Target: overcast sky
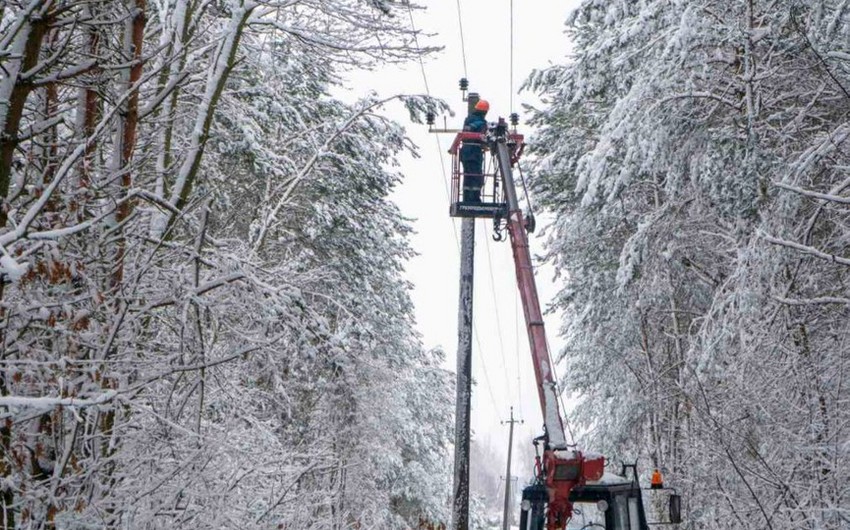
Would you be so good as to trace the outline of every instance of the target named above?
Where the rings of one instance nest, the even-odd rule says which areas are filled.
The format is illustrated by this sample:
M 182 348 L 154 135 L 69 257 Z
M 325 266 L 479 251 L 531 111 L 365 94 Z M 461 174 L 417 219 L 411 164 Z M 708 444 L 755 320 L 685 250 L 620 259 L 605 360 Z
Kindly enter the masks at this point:
M 465 104 L 461 101 L 458 80 L 466 75 L 472 88 L 491 103 L 488 121 L 520 111 L 522 102 L 537 103 L 533 95 L 515 93 L 531 70 L 564 61 L 570 48 L 563 30 L 567 15 L 579 0 L 515 0 L 514 5 L 514 77 L 511 83 L 511 0 L 459 0 L 467 69 L 465 75 L 456 1 L 427 2 L 428 11 L 413 11 L 417 28 L 434 36 L 422 39 L 421 44 L 443 46 L 445 50 L 425 61 L 425 70 L 431 94 L 450 102 L 458 116 L 448 119 L 448 127 L 459 127 L 465 112 Z M 509 243 L 492 241 L 492 221 L 479 220 L 476 227 L 473 368 L 474 377 L 472 426 L 478 440 L 506 451 L 508 429 L 499 423 L 508 417 L 510 406 L 526 422 L 516 433 L 515 443 L 526 443 L 541 432 L 541 418 L 517 289 Z M 458 221 L 448 217 L 448 186 L 443 173 L 450 175 L 450 157 L 445 153 L 452 136 L 428 134 L 427 128 L 412 124 L 407 127 L 411 137 L 420 147 L 421 159 L 404 158 L 402 172 L 407 176 L 394 197 L 404 215 L 413 219 L 416 233 L 411 241 L 419 256 L 410 262 L 406 274 L 415 287 L 412 294 L 418 325 L 426 347 L 442 347 L 447 354 L 447 366 L 454 371 L 457 346 L 457 317 L 459 272 Z M 355 93 L 368 86 L 384 95 L 425 92 L 422 72 L 417 64 L 354 77 Z M 542 302 L 546 305 L 555 293 L 552 270 L 543 268 L 536 274 Z M 551 316 L 545 321 L 553 356 L 558 353 L 558 316 Z M 542 253 L 542 241 L 532 235 L 532 249 Z M 515 462 L 513 474 L 522 474 L 526 466 Z M 520 125 L 521 133 L 531 133 L 527 127 Z M 529 478 L 520 476 L 521 484 Z

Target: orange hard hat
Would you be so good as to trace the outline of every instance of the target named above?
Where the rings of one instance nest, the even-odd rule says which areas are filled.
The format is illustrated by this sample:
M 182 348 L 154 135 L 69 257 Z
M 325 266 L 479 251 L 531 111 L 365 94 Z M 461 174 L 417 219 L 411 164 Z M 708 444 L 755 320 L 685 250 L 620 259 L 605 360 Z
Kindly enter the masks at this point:
M 476 103 L 475 107 L 474 107 L 476 111 L 484 112 L 485 113 L 489 111 L 489 103 L 485 100 L 481 99 Z

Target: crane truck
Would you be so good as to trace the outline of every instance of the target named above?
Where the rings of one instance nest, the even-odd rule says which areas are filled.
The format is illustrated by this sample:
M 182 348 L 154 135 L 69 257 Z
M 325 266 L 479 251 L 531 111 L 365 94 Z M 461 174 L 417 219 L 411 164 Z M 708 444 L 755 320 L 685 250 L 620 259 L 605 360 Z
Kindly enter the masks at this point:
M 650 524 L 677 524 L 681 521 L 681 496 L 669 493 L 669 521 L 653 523 L 647 521 L 636 464 L 622 466 L 620 473 L 606 472 L 605 456 L 582 451 L 567 442 L 560 411 L 556 377 L 545 335 L 544 324 L 534 274 L 527 231 L 533 230 L 533 217 L 525 217 L 521 209 L 512 170 L 520 158 L 524 147 L 523 136 L 516 132 L 517 117 L 511 115 L 511 130 L 503 118 L 490 126 L 487 133 L 458 132 L 448 152 L 453 155 L 452 186 L 450 214 L 454 217 L 492 218 L 497 234 L 501 234 L 506 226 L 511 243 L 517 283 L 523 308 L 543 422 L 543 434 L 533 441 L 538 449 L 533 480 L 523 489 L 520 516 L 520 530 L 602 529 L 607 530 L 648 530 Z M 462 142 L 470 140 L 488 147 L 495 171 L 486 175 L 481 201 L 464 202 L 462 191 L 462 169 L 457 157 Z M 664 489 L 656 470 L 651 489 Z

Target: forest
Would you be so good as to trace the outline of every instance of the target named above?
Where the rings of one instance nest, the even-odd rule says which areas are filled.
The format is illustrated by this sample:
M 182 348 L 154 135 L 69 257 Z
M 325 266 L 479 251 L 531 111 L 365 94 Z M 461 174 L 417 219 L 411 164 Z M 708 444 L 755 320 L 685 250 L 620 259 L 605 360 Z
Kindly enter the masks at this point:
M 401 158 L 418 150 L 404 129 L 448 108 L 446 103 L 423 95 L 380 96 L 364 90 L 353 102 L 339 99 L 346 73 L 411 63 L 438 52 L 412 25 L 413 13 L 428 8 L 405 0 L 0 0 L 0 529 L 416 529 L 450 523 L 455 383 L 442 350 L 423 346 L 404 266 L 414 255 L 410 221 L 390 197 L 406 178 Z M 523 90 L 540 95 L 541 105 L 527 108 L 530 197 L 547 217 L 545 257 L 558 271 L 561 351 L 555 353 L 564 393 L 579 404 L 570 414 L 583 446 L 605 454 L 611 463 L 639 460 L 662 471 L 684 498 L 684 529 L 850 529 L 850 310 L 850 0 L 581 0 L 564 25 L 572 46 L 557 65 L 524 73 Z M 470 528 L 486 530 L 485 518 L 476 512 Z M 400 105 L 405 115 L 386 113 L 386 105 Z
M 382 102 L 367 94 L 353 105 L 329 97 L 339 69 L 413 59 L 412 31 L 393 22 L 398 5 L 356 1 L 28 1 L 2 3 L 0 37 L 3 76 L 0 86 L 2 232 L 2 344 L 0 456 L 4 528 L 398 528 L 421 517 L 439 518 L 444 511 L 442 471 L 449 455 L 452 377 L 441 366 L 442 352 L 423 350 L 414 329 L 401 266 L 410 253 L 405 220 L 386 196 L 402 176 L 393 166 L 397 153 L 410 148 L 401 127 L 376 113 Z M 411 110 L 429 105 L 426 101 L 408 100 Z
M 568 344 L 558 357 L 572 377 L 563 383 L 582 401 L 574 417 L 587 434 L 584 445 L 631 462 L 638 457 L 663 470 L 682 492 L 690 528 L 833 529 L 850 527 L 850 450 L 848 374 L 850 360 L 848 227 L 850 170 L 850 3 L 843 1 L 598 1 L 584 1 L 567 22 L 576 47 L 570 62 L 531 74 L 526 86 L 544 93 L 550 105 L 537 111 L 535 195 L 555 217 L 549 239 L 549 256 L 562 272 L 563 284 L 556 303 L 565 313 L 561 332 Z

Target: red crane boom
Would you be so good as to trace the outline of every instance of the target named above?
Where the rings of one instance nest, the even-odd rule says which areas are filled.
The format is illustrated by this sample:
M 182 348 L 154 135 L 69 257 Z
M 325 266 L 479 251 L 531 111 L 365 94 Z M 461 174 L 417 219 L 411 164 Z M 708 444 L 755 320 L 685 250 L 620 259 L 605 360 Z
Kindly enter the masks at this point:
M 621 474 L 605 473 L 605 457 L 597 454 L 585 454 L 567 443 L 560 411 L 555 372 L 551 361 L 534 273 L 524 216 L 519 204 L 512 168 L 522 154 L 523 136 L 509 131 L 506 122 L 502 119 L 486 134 L 459 132 L 449 151 L 453 155 L 452 202 L 450 214 L 456 217 L 495 218 L 498 232 L 503 218 L 506 222 L 512 247 L 517 283 L 523 307 L 544 427 L 542 459 L 538 459 L 535 482 L 524 488 L 519 530 L 563 530 L 571 520 L 585 528 L 612 530 L 648 530 L 636 465 L 624 465 Z M 472 140 L 488 146 L 496 162 L 496 173 L 487 175 L 481 202 L 462 202 L 460 193 L 463 177 L 458 158 L 459 147 L 464 140 Z M 675 524 L 681 522 L 681 498 L 675 494 L 670 494 L 670 522 L 652 524 Z M 662 489 L 659 476 L 652 489 Z M 632 470 L 632 478 L 626 478 L 628 468 Z
M 536 284 L 523 214 L 520 209 L 511 167 L 517 161 L 511 157 L 511 151 L 520 152 L 523 138 L 506 134 L 507 125 L 502 121 L 497 127 L 491 143 L 505 191 L 508 209 L 507 226 L 511 241 L 518 287 L 522 302 L 540 403 L 544 421 L 545 430 L 543 462 L 543 479 L 549 494 L 547 520 L 546 525 L 548 530 L 559 530 L 565 527 L 572 514 L 572 505 L 569 499 L 570 493 L 575 487 L 602 477 L 604 469 L 604 458 L 600 455 L 590 457 L 568 447 L 561 418 L 554 370 L 552 366 Z

